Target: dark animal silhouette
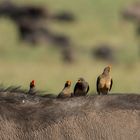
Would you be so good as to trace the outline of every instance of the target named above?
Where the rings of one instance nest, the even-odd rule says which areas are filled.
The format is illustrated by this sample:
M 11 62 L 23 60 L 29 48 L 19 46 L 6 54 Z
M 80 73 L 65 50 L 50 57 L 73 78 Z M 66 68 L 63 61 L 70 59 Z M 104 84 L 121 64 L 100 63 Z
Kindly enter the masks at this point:
M 34 19 L 36 21 L 42 19 L 44 19 L 48 17 L 48 10 L 45 8 L 40 6 L 36 6 L 28 5 L 20 6 L 15 4 L 10 1 L 5 1 L 1 3 L 0 6 L 0 15 L 3 16 L 7 16 L 13 20 L 16 21 L 24 18 L 29 19 Z
M 40 28 L 41 24 L 37 23 L 34 24 L 34 21 L 30 20 L 22 19 L 20 20 L 19 20 L 16 22 L 20 37 L 20 39 L 30 43 L 35 44 L 39 43 L 39 42 L 41 38 L 45 40 L 49 39 L 50 35 L 49 36 L 50 32 L 50 31 L 42 25 L 42 28 L 41 26 Z
M 67 22 L 71 22 L 75 21 L 75 17 L 72 13 L 66 12 L 59 12 L 57 15 L 57 13 L 53 15 L 52 16 L 51 18 L 55 20 L 61 21 L 64 22 L 64 21 Z
M 98 59 L 105 61 L 114 62 L 115 61 L 114 52 L 110 45 L 106 44 L 100 44 L 102 45 L 98 45 L 96 49 L 95 46 L 92 52 L 93 56 Z
M 140 44 L 139 40 L 140 36 L 140 2 L 134 2 L 133 4 L 129 5 L 123 9 L 122 13 L 122 17 L 126 20 L 131 21 L 133 24 L 134 22 L 134 24 L 136 28 L 135 27 L 136 31 L 135 31 L 137 38 L 138 36 L 137 40 L 138 38 L 139 52 L 139 57 L 140 55 Z
M 72 14 L 64 12 L 59 14 L 59 12 L 56 14 L 50 14 L 47 8 L 42 6 L 26 5 L 23 6 L 14 4 L 10 1 L 5 1 L 0 4 L 0 16 L 4 16 L 8 17 L 14 21 L 17 26 L 19 33 L 20 39 L 24 41 L 31 42 L 29 43 L 37 44 L 42 37 L 46 40 L 51 40 L 54 44 L 58 45 L 58 44 L 63 46 L 67 43 L 68 45 L 69 41 L 66 36 L 60 36 L 52 35 L 52 33 L 49 37 L 48 27 L 49 29 L 48 24 L 46 27 L 46 21 L 50 20 L 53 21 L 54 19 L 58 21 L 71 21 L 74 19 L 72 15 Z
M 135 21 L 136 23 L 140 22 L 140 2 L 136 2 L 134 3 L 130 5 L 129 5 L 123 9 L 122 14 L 123 18 L 127 19 L 128 20 Z

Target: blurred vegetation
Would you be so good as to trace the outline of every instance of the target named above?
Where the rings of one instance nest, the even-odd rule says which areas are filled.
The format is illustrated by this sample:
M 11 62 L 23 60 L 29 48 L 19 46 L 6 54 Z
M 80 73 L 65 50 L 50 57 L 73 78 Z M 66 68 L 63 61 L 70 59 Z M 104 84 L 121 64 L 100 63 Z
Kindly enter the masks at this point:
M 117 62 L 112 65 L 112 70 L 111 74 L 114 80 L 113 88 L 111 92 L 117 93 L 124 92 L 140 92 L 140 78 L 138 77 L 140 69 L 139 59 L 138 52 L 138 39 L 135 34 L 135 26 L 131 23 L 124 21 L 121 17 L 121 10 L 127 5 L 135 1 L 136 0 L 119 0 L 115 1 L 111 0 L 73 0 L 69 1 L 63 0 L 13 0 L 13 2 L 20 4 L 26 4 L 41 5 L 45 6 L 52 12 L 65 11 L 69 11 L 73 13 L 77 19 L 76 21 L 70 24 L 65 23 L 47 22 L 45 23 L 52 29 L 57 32 L 68 35 L 71 39 L 73 43 L 73 47 L 75 51 L 75 62 L 71 64 L 67 64 L 63 62 L 61 57 L 60 50 L 48 42 L 48 44 L 44 43 L 34 46 L 27 43 L 20 42 L 18 38 L 18 34 L 16 25 L 12 21 L 7 18 L 0 18 L 0 82 L 7 86 L 12 85 L 21 85 L 25 88 L 28 88 L 30 82 L 33 78 L 36 82 L 36 88 L 48 91 L 52 93 L 58 94 L 63 87 L 66 80 L 72 80 L 73 87 L 79 77 L 83 77 L 89 82 L 90 88 L 90 92 L 96 91 L 96 80 L 97 76 L 102 72 L 103 68 L 110 62 L 105 62 L 94 59 L 91 53 L 91 49 L 95 46 L 100 43 L 108 43 L 112 45 L 116 51 L 116 56 Z

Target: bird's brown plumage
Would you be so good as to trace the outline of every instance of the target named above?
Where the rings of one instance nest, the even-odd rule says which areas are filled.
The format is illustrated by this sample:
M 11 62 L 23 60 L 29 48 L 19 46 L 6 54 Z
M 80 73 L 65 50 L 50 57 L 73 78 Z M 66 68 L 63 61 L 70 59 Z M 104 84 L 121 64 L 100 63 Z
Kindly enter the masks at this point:
M 83 96 L 87 95 L 87 94 L 89 90 L 89 84 L 83 79 L 85 78 L 79 78 L 74 88 L 74 96 Z
M 72 93 L 71 88 L 71 81 L 68 80 L 68 82 L 67 80 L 62 91 L 59 93 L 58 98 L 64 98 L 71 97 Z
M 110 73 L 111 67 L 112 66 L 109 66 L 105 67 L 102 74 L 98 76 L 96 85 L 98 94 L 100 95 L 100 94 L 104 95 L 109 94 L 107 93 L 111 90 L 113 82 L 113 81 L 109 73 Z

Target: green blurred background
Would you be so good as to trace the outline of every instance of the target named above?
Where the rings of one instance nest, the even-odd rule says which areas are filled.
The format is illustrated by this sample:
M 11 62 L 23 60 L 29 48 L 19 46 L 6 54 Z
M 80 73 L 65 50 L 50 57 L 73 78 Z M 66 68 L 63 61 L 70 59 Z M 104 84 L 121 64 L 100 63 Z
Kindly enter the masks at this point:
M 113 87 L 111 92 L 116 93 L 123 93 L 121 92 L 129 93 L 133 92 L 138 94 L 140 90 L 140 80 L 139 76 L 140 70 L 140 60 L 138 50 L 138 39 L 135 34 L 135 28 L 134 24 L 126 21 L 121 17 L 121 10 L 126 6 L 137 0 L 115 0 L 117 1 L 109 0 L 69 0 L 71 1 L 63 0 L 13 0 L 12 2 L 22 5 L 29 4 L 37 5 L 37 6 L 41 5 L 45 6 L 49 8 L 51 12 L 65 11 L 69 11 L 73 13 L 76 17 L 76 21 L 70 24 L 64 23 L 51 22 L 47 22 L 47 25 L 54 31 L 68 35 L 71 39 L 73 43 L 74 52 L 75 56 L 75 62 L 69 64 L 62 61 L 60 50 L 49 43 L 41 43 L 34 47 L 29 43 L 21 42 L 18 39 L 17 27 L 10 19 L 6 18 L 0 18 L 0 82 L 6 86 L 15 85 L 22 85 L 23 88 L 28 88 L 30 82 L 33 78 L 36 82 L 36 88 L 38 89 L 47 91 L 56 94 L 58 94 L 62 89 L 66 80 L 72 80 L 72 87 L 74 87 L 75 83 L 79 77 L 84 77 L 87 82 L 88 80 L 90 87 L 90 93 L 97 91 L 96 90 L 96 79 L 98 75 L 102 73 L 102 71 L 106 65 L 110 64 L 110 62 L 106 62 L 99 60 L 93 58 L 91 51 L 95 46 L 101 43 L 107 43 L 111 45 L 115 51 L 116 58 L 116 62 L 112 64 L 112 69 L 111 74 L 113 78 L 114 82 Z

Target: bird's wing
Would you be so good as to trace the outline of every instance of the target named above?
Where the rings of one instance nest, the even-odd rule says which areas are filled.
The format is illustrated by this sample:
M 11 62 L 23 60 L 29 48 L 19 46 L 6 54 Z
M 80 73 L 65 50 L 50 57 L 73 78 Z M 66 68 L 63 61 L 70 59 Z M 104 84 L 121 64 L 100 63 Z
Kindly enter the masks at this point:
M 87 82 L 87 94 L 88 92 L 90 88 L 89 89 L 89 84 Z
M 62 90 L 58 95 L 57 97 L 59 98 L 63 96 L 64 94 L 64 89 L 66 88 L 62 89 Z
M 74 88 L 74 93 L 75 93 L 78 87 L 78 83 L 77 82 Z
M 58 98 L 60 98 L 62 96 L 62 92 L 60 92 L 57 97 Z
M 111 83 L 109 91 L 111 90 L 113 83 L 113 79 L 111 77 Z
M 96 84 L 96 88 L 97 92 L 99 92 L 99 88 L 100 76 L 98 76 Z

